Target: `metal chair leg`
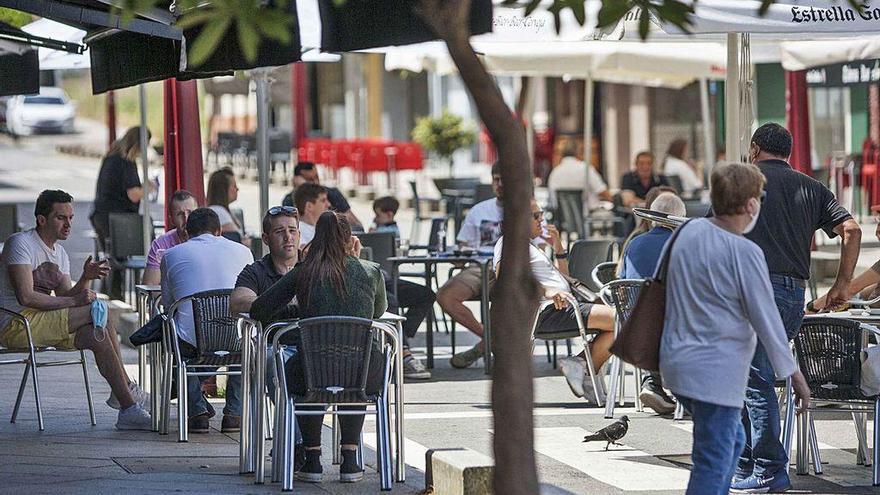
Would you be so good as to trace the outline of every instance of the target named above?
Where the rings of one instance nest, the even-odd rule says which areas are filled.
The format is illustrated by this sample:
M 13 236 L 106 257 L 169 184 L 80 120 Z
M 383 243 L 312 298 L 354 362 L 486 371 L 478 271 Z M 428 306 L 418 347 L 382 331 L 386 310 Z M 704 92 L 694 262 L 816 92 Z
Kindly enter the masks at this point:
M 867 438 L 865 428 L 866 424 L 862 422 L 866 415 L 853 411 L 851 414 L 858 442 L 857 455 L 857 465 L 865 465 L 870 466 L 870 462 L 868 458 Z
M 37 370 L 38 366 L 34 352 L 31 349 L 30 354 L 31 365 L 30 367 L 33 380 L 35 398 L 38 420 L 39 431 L 44 431 L 44 423 L 42 411 L 42 407 L 39 389 L 38 372 Z
M 81 350 L 80 353 L 81 357 L 81 361 L 87 398 L 89 409 L 90 417 L 92 426 L 96 426 L 96 419 L 93 402 L 93 398 L 92 396 L 86 358 L 84 351 Z
M 167 435 L 169 426 L 171 411 L 171 404 L 172 382 L 174 377 L 173 368 L 172 357 L 168 355 L 164 355 L 162 365 L 164 369 L 162 380 L 162 406 L 163 411 L 161 420 L 160 431 L 160 435 Z
M 337 414 L 332 414 L 331 419 L 332 442 L 331 446 L 333 450 L 333 459 L 332 463 L 335 465 L 341 464 L 341 433 Z M 337 407 L 333 405 L 329 407 L 333 412 L 337 411 Z
M 681 402 L 679 401 L 680 402 L 676 402 L 676 407 L 674 413 L 673 419 L 677 421 L 678 420 L 682 420 L 684 417 L 685 411 L 683 406 Z
M 392 477 L 390 443 L 389 427 L 390 419 L 388 414 L 387 397 L 383 396 L 379 400 L 376 405 L 379 410 L 378 415 L 377 433 L 378 437 L 377 448 L 377 464 L 380 470 L 380 486 L 382 491 L 390 491 L 392 487 Z
M 880 486 L 880 397 L 875 401 L 874 408 L 874 418 L 873 441 L 872 468 L 873 474 L 872 478 L 873 486 Z
M 24 391 L 26 386 L 27 378 L 30 372 L 31 362 L 27 361 L 22 377 L 15 404 L 11 418 L 10 423 L 15 423 L 20 407 L 23 396 Z
M 808 474 L 809 436 L 809 428 L 808 411 L 803 411 L 798 417 L 798 428 L 797 435 L 798 439 L 797 446 L 796 474 L 801 475 Z
M 620 375 L 621 361 L 618 357 L 614 356 L 614 361 L 612 365 L 611 376 L 611 381 L 608 392 L 605 407 L 605 418 L 610 419 L 614 417 L 614 411 L 618 389 L 618 383 Z
M 283 432 L 283 438 L 281 452 L 273 452 L 273 463 L 275 456 L 281 456 L 282 486 L 282 491 L 292 491 L 293 487 L 294 470 L 293 451 L 293 435 L 295 416 L 295 406 L 292 400 L 288 398 L 283 407 L 278 408 L 284 412 L 278 411 L 277 413 L 283 417 L 284 423 L 282 428 Z M 278 436 L 281 436 L 281 432 L 278 432 Z
M 622 362 L 619 368 L 620 380 L 618 385 L 619 387 L 619 404 L 621 407 L 625 406 L 626 380 L 626 363 Z
M 783 425 L 782 436 L 781 440 L 786 453 L 787 458 L 791 459 L 792 441 L 793 432 L 795 425 L 796 417 L 793 396 L 793 390 L 791 380 L 789 377 L 786 381 L 784 404 L 785 410 L 785 417 Z
M 550 346 L 550 342 L 549 340 L 545 340 L 546 356 L 547 362 L 549 363 L 553 363 L 552 355 Z M 554 368 L 555 370 L 555 365 Z
M 634 398 L 636 410 L 638 412 L 643 412 L 643 406 L 640 397 L 640 391 L 639 389 L 642 381 L 643 371 L 639 368 L 635 368 L 635 383 L 634 388 L 635 398 Z
M 177 382 L 178 396 L 178 414 L 179 442 L 188 442 L 188 427 L 187 392 L 186 383 L 187 379 L 186 364 L 182 362 L 178 364 Z
M 821 459 L 813 416 L 809 411 L 805 413 L 809 415 L 808 419 L 810 438 L 810 447 L 814 473 L 817 475 L 821 475 L 823 471 L 821 463 Z

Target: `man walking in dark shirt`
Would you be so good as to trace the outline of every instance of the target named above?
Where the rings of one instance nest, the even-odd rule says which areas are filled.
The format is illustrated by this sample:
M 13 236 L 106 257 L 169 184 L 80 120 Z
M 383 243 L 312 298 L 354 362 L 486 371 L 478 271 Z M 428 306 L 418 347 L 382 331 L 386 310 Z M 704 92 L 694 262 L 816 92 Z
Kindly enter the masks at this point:
M 848 288 L 859 255 L 861 231 L 859 226 L 824 185 L 800 172 L 795 171 L 787 161 L 791 155 L 792 135 L 783 127 L 772 122 L 760 127 L 753 135 L 748 156 L 766 176 L 765 197 L 753 230 L 745 236 L 761 247 L 767 262 L 776 302 L 789 339 L 793 339 L 799 331 L 804 313 L 804 293 L 806 281 L 810 276 L 810 252 L 813 234 L 820 228 L 830 237 L 842 236 L 838 274 L 827 300 L 827 308 L 839 305 L 849 300 Z M 746 446 L 741 456 L 731 488 L 736 493 L 780 493 L 792 487 L 787 473 L 788 459 L 780 438 L 780 413 L 774 388 L 775 374 L 762 343 L 758 341 L 751 367 L 743 415 L 746 438 Z

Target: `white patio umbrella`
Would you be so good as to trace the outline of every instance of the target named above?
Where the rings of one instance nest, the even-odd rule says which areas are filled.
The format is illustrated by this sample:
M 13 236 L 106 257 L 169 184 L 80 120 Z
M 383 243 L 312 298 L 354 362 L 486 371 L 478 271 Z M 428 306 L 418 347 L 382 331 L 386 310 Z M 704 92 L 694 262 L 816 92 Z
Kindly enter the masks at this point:
M 805 70 L 815 67 L 837 63 L 880 58 L 880 36 L 867 36 L 854 39 L 834 39 L 811 41 L 793 41 L 781 43 L 781 60 L 783 67 L 787 70 Z
M 32 35 L 70 43 L 82 44 L 87 32 L 49 19 L 43 18 L 22 27 L 22 30 Z M 75 54 L 59 50 L 41 47 L 39 50 L 40 70 L 59 70 L 86 69 L 90 68 L 90 57 L 86 54 Z

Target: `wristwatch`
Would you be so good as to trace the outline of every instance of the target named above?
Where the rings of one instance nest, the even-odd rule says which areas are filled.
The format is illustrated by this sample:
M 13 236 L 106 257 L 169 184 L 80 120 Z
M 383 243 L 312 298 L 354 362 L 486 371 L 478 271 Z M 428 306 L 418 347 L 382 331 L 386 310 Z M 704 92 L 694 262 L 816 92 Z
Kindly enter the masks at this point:
M 567 251 L 563 251 L 555 254 L 556 259 L 560 260 L 564 260 L 567 259 L 569 253 Z

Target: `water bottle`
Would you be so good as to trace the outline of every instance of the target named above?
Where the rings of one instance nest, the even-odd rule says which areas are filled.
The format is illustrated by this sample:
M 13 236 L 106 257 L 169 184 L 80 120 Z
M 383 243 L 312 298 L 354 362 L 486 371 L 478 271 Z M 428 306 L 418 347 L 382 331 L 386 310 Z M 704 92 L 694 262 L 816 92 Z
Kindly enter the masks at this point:
M 438 251 L 442 253 L 446 251 L 446 227 L 445 223 L 440 225 L 438 232 Z

